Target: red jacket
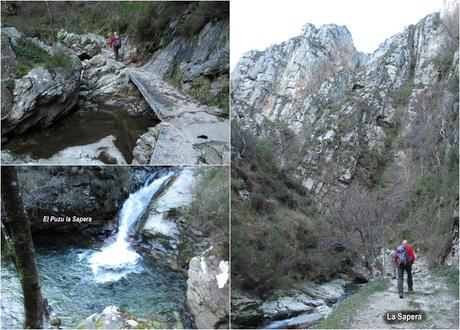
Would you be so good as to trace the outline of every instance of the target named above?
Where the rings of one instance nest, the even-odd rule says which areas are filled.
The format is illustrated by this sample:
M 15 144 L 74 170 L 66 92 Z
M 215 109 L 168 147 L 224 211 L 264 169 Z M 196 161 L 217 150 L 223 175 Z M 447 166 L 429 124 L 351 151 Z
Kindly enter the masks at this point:
M 409 258 L 409 263 L 411 266 L 414 262 L 416 257 L 415 258 L 415 254 L 413 250 L 409 244 L 405 244 L 406 252 L 408 254 Z M 397 263 L 397 259 L 398 255 L 397 251 L 395 250 L 394 256 L 393 258 L 395 263 Z
M 114 34 L 111 38 L 110 42 L 109 43 L 109 47 L 112 48 L 113 43 L 114 45 L 115 40 L 115 36 Z M 120 46 L 121 48 L 122 40 L 121 35 L 119 35 L 120 42 Z

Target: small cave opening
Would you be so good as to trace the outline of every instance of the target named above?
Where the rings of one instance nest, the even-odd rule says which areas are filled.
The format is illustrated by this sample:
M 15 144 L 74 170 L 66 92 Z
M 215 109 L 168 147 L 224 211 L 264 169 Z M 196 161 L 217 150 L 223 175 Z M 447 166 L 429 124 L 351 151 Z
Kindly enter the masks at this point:
M 196 138 L 204 139 L 208 139 L 208 136 L 204 135 L 200 135 Z
M 357 83 L 354 83 L 352 87 L 352 91 L 353 91 L 364 88 L 365 86 L 361 84 Z
M 79 55 L 78 56 L 81 61 L 88 60 L 92 58 L 93 57 L 89 56 L 89 54 L 85 52 L 86 53 L 82 53 Z

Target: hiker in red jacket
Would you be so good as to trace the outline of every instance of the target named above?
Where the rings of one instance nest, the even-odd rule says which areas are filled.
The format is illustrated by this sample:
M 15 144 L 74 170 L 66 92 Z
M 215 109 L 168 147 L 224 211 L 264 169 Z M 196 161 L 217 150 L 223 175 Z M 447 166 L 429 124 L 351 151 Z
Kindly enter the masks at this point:
M 122 41 L 121 36 L 117 33 L 119 32 L 114 32 L 114 33 L 109 43 L 109 47 L 113 49 L 115 57 L 115 58 L 118 62 L 119 58 L 119 53 L 118 53 L 120 46 L 121 48 Z
M 409 292 L 413 291 L 413 285 L 411 267 L 414 262 L 416 257 L 414 252 L 406 240 L 403 240 L 401 245 L 396 248 L 394 255 L 394 261 L 398 267 L 398 287 L 399 297 L 403 299 L 403 283 L 404 271 L 408 272 L 407 273 L 407 278 L 408 290 Z

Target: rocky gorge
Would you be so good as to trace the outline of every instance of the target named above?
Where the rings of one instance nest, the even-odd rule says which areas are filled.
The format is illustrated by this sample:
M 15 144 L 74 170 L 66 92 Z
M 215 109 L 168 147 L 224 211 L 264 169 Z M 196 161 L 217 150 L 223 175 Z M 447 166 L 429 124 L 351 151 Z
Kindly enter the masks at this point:
M 242 56 L 231 74 L 232 124 L 232 260 L 247 255 L 243 263 L 232 262 L 232 323 L 237 327 L 303 328 L 312 326 L 330 315 L 334 303 L 346 296 L 346 285 L 354 282 L 362 283 L 391 275 L 390 251 L 385 250 L 406 236 L 420 247 L 420 253 L 429 253 L 431 267 L 441 267 L 456 252 L 458 220 L 458 184 L 458 158 L 458 3 L 453 2 L 439 13 L 433 13 L 386 40 L 371 54 L 360 53 L 354 46 L 351 34 L 345 26 L 330 24 L 319 27 L 306 23 L 300 35 L 266 49 L 250 51 Z
M 202 229 L 186 217 L 187 211 L 195 201 L 202 188 L 202 177 L 207 171 L 190 168 L 73 166 L 69 167 L 19 167 L 18 177 L 26 211 L 31 220 L 31 227 L 37 252 L 37 257 L 44 295 L 50 306 L 48 321 L 51 325 L 58 320 L 66 327 L 91 328 L 136 328 L 140 325 L 151 328 L 177 328 L 197 326 L 210 328 L 219 327 L 228 327 L 229 300 L 228 275 L 228 260 L 213 248 L 213 242 Z M 4 244 L 2 263 L 2 296 L 12 300 L 8 306 L 2 305 L 2 323 L 11 328 L 21 326 L 22 308 L 17 275 L 8 255 L 8 248 Z M 124 253 L 137 255 L 136 263 L 101 265 L 111 259 L 112 247 L 119 242 L 129 243 L 115 253 L 116 262 L 123 262 Z M 75 216 L 86 221 L 64 221 L 44 220 L 46 216 L 56 219 Z M 122 232 L 126 233 L 126 241 L 119 239 Z M 100 261 L 96 256 L 104 254 Z
M 3 163 L 104 164 L 124 164 L 132 162 L 136 164 L 224 164 L 229 162 L 229 123 L 227 110 L 214 106 L 207 106 L 189 95 L 190 85 L 211 75 L 215 81 L 213 85 L 203 89 L 200 93 L 209 93 L 214 98 L 220 99 L 228 87 L 228 42 L 228 22 L 207 23 L 197 35 L 176 38 L 149 58 L 142 58 L 130 38 L 126 37 L 122 48 L 120 62 L 114 59 L 106 38 L 92 33 L 78 34 L 60 30 L 57 34 L 57 41 L 49 46 L 39 39 L 27 37 L 13 27 L 2 27 L 2 125 Z M 31 71 L 23 64 L 24 58 L 36 53 L 41 54 L 43 64 L 37 63 Z M 168 82 L 170 75 L 175 77 L 175 86 Z

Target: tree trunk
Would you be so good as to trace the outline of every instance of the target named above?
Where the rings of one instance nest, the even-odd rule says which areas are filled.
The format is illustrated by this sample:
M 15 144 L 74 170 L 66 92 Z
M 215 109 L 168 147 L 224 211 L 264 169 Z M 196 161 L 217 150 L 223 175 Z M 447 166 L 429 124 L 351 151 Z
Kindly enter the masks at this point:
M 46 3 L 49 19 L 51 29 L 52 33 L 52 40 L 55 41 L 55 33 L 54 29 L 53 22 L 51 14 L 49 5 L 48 1 L 45 1 Z
M 16 256 L 16 264 L 22 287 L 24 299 L 25 322 L 24 327 L 36 329 L 43 328 L 43 301 L 36 263 L 29 221 L 27 219 L 19 193 L 18 181 L 15 167 L 9 166 L 2 166 L 1 194 L 5 212 L 5 218 L 4 223 L 11 234 Z

